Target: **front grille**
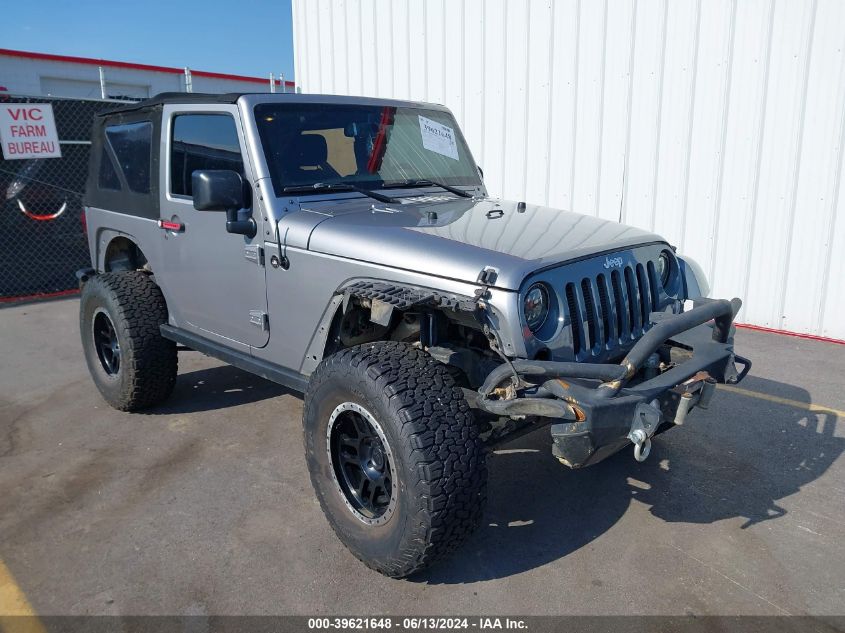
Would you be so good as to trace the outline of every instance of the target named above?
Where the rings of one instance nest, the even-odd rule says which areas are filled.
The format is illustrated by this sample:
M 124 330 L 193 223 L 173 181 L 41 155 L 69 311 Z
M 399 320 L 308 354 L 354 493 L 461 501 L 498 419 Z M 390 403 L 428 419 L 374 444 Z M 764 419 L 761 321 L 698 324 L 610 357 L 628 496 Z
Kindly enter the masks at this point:
M 584 277 L 577 283 L 568 283 L 565 288 L 566 305 L 569 313 L 573 351 L 577 360 L 603 355 L 607 352 L 627 345 L 641 336 L 650 326 L 650 313 L 659 308 L 660 291 L 653 263 L 631 265 L 592 277 Z

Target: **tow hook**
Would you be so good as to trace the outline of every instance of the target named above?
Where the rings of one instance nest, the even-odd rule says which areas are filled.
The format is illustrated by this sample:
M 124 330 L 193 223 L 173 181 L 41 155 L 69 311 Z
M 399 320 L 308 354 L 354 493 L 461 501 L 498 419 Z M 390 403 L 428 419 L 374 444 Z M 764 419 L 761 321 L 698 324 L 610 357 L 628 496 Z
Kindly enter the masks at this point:
M 634 444 L 634 456 L 636 461 L 641 462 L 645 461 L 650 454 L 651 446 L 651 440 L 642 429 L 638 429 L 630 433 L 629 438 Z
M 657 430 L 663 419 L 663 415 L 660 409 L 657 400 L 653 400 L 650 404 L 641 403 L 635 408 L 634 417 L 628 437 L 628 438 L 634 445 L 634 457 L 636 461 L 641 462 L 645 461 L 649 456 L 651 449 L 651 438 Z

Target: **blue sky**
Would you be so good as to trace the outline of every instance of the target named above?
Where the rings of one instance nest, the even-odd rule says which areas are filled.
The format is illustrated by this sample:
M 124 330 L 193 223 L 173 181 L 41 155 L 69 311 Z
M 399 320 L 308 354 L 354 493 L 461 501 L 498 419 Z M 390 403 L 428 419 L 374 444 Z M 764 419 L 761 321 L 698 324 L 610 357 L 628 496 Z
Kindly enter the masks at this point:
M 138 2 L 80 0 L 76 2 L 42 0 L 33 4 L 24 2 L 4 3 L 2 48 L 107 59 L 255 76 L 284 73 L 286 78 L 293 79 L 293 54 L 290 0 L 231 0 L 181 1 L 145 0 Z

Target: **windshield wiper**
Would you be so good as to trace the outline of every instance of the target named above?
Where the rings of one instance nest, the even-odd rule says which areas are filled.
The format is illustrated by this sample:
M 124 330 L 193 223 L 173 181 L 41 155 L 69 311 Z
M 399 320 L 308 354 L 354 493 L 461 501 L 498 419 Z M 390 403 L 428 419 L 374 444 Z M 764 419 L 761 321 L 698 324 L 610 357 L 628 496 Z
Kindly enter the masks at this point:
M 283 188 L 283 192 L 288 193 L 306 193 L 329 192 L 352 191 L 360 193 L 384 203 L 397 203 L 397 199 L 386 195 L 380 194 L 368 189 L 347 183 L 324 183 L 320 182 L 312 185 L 306 185 L 290 186 Z
M 388 186 L 391 188 L 401 188 L 405 187 L 409 188 L 430 186 L 434 186 L 438 187 L 462 197 L 468 198 L 472 198 L 473 194 L 452 186 L 426 179 L 418 179 L 414 180 L 408 180 L 396 183 L 392 183 Z

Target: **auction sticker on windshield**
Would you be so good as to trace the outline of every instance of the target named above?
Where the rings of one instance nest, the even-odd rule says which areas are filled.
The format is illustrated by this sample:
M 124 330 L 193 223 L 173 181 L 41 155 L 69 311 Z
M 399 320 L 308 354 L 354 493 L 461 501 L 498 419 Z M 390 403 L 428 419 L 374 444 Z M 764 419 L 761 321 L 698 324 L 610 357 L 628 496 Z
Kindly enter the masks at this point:
M 452 128 L 420 115 L 419 118 L 423 147 L 428 150 L 451 158 L 455 160 L 459 160 L 454 130 Z

